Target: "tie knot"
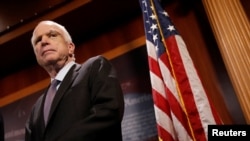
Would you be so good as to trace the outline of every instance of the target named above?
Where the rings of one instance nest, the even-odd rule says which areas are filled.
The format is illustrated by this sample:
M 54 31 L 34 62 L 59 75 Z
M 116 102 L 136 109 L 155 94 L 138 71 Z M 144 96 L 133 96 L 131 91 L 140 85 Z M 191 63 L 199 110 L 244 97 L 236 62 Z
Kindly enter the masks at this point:
M 56 79 L 54 79 L 53 81 L 52 79 L 51 86 L 52 87 L 56 87 L 59 83 L 60 81 Z

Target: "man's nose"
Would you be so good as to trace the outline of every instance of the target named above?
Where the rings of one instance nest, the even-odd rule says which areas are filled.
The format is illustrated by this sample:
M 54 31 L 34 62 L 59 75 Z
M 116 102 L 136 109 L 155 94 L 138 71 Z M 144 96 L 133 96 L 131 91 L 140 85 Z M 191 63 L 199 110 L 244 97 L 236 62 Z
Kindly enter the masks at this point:
M 46 36 L 42 36 L 41 41 L 41 45 L 44 46 L 48 44 L 48 37 Z

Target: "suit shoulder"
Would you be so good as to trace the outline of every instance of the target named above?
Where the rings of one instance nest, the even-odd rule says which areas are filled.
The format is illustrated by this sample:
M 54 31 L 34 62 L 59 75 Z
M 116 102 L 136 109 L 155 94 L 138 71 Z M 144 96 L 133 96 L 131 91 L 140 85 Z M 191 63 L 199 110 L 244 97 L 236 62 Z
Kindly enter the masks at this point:
M 107 61 L 107 57 L 106 59 L 105 57 L 101 55 L 97 55 L 97 56 L 92 57 L 87 60 L 87 61 L 91 61 L 94 62 L 95 61 L 99 61 L 103 60 Z
M 109 63 L 108 59 L 101 55 L 97 55 L 97 56 L 92 57 L 85 61 L 83 64 L 89 65 L 97 63 L 99 64 L 99 63 L 103 64 L 104 63 Z
M 89 70 L 94 73 L 98 72 L 102 70 L 103 73 L 106 73 L 104 72 L 108 73 L 113 70 L 113 66 L 111 62 L 108 59 L 101 55 L 98 55 L 90 58 L 82 64 L 82 68 Z

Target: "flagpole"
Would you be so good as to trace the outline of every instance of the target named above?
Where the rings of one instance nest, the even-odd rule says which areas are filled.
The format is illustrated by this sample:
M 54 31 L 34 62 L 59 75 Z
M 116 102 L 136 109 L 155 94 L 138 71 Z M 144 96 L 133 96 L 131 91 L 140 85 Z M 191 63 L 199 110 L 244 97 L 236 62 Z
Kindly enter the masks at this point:
M 158 16 L 155 10 L 155 6 L 153 0 L 150 0 L 151 5 L 153 6 L 152 9 L 153 12 L 156 18 L 156 20 L 159 30 L 161 37 L 162 42 L 166 50 L 167 56 L 168 54 L 168 59 L 170 63 L 171 69 L 173 73 L 173 77 L 175 78 L 175 81 L 179 97 L 180 97 L 181 103 L 183 107 L 184 111 L 184 112 L 186 115 L 188 117 L 187 111 L 182 97 L 179 87 L 178 83 L 176 81 L 177 80 L 174 69 L 173 70 L 173 65 L 172 61 L 170 57 L 170 55 L 168 51 L 167 46 L 165 42 L 165 39 L 160 25 L 159 22 Z M 194 141 L 196 141 L 194 134 L 194 132 L 189 119 L 190 118 L 187 118 L 189 127 Z

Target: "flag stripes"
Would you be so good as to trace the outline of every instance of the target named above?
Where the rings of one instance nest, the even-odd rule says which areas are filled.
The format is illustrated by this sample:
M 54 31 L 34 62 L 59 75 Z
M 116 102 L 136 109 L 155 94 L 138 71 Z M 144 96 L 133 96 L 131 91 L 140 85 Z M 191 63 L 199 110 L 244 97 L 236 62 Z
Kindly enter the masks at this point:
M 144 20 L 144 24 L 146 36 L 146 43 L 148 58 L 149 68 L 154 104 L 159 139 L 164 141 L 168 140 L 173 141 L 207 141 L 207 124 L 221 124 L 219 117 L 211 105 L 208 99 L 199 77 L 183 40 L 175 28 L 167 14 L 162 8 L 158 0 L 140 0 Z

